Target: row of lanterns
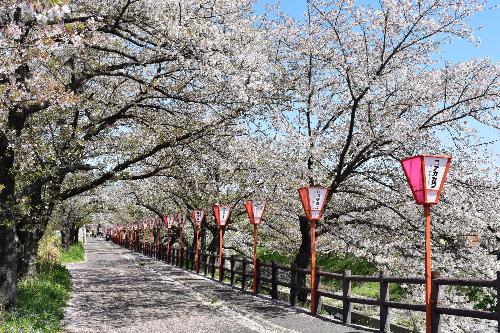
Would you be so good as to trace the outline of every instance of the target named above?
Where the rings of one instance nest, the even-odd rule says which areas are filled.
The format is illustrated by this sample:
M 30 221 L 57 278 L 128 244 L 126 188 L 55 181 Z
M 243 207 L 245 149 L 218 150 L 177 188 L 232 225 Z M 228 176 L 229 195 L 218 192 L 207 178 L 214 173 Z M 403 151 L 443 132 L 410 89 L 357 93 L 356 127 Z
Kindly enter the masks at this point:
M 438 203 L 441 194 L 451 161 L 451 157 L 446 156 L 418 155 L 401 160 L 401 164 L 415 200 L 418 205 L 423 205 L 426 222 L 426 242 L 425 263 L 426 293 L 426 332 L 431 333 L 431 258 L 430 235 L 430 206 Z M 315 232 L 316 224 L 322 216 L 329 193 L 329 189 L 319 186 L 308 186 L 298 189 L 300 199 L 307 218 L 311 226 L 311 312 L 315 315 L 317 308 L 314 289 L 316 280 Z M 258 225 L 260 225 L 266 208 L 266 201 L 250 201 L 245 202 L 245 208 L 250 222 L 254 227 L 254 244 L 253 253 L 254 267 L 256 267 L 257 256 L 256 254 Z M 219 279 L 222 280 L 223 237 L 223 229 L 231 215 L 231 208 L 226 205 L 215 205 L 212 210 L 219 229 Z M 196 228 L 196 240 L 195 251 L 196 271 L 199 271 L 198 247 L 199 231 L 205 214 L 203 210 L 196 209 L 192 213 L 192 220 Z M 170 231 L 175 218 L 178 222 L 181 232 L 187 220 L 184 214 L 166 215 L 163 220 L 168 232 L 168 237 L 170 240 Z M 256 269 L 254 269 L 253 290 L 256 294 Z M 169 250 L 170 241 L 167 242 L 167 254 Z

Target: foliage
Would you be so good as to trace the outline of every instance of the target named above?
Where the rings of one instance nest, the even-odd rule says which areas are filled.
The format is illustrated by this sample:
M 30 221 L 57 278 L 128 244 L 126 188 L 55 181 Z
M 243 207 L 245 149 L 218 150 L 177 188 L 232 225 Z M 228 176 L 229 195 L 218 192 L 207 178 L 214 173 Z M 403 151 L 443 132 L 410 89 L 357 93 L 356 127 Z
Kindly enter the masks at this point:
M 52 233 L 47 233 L 42 239 L 39 245 L 37 257 L 38 264 L 49 269 L 51 267 L 60 264 L 62 255 L 61 250 L 61 242 L 59 237 Z
M 491 290 L 485 290 L 484 288 L 474 287 L 460 287 L 459 290 L 466 295 L 468 301 L 474 304 L 474 309 L 475 309 L 493 312 L 496 311 L 498 305 L 495 292 Z
M 63 312 L 72 287 L 71 275 L 63 263 L 79 262 L 84 260 L 84 248 L 81 242 L 70 247 L 69 251 L 63 251 L 60 242 L 60 238 L 51 232 L 43 237 L 40 243 L 38 253 L 38 271 L 36 275 L 22 279 L 18 284 L 18 301 L 16 311 L 0 313 L 0 332 L 30 332 L 40 330 L 47 333 L 60 331 L 60 321 L 63 317 Z
M 48 269 L 40 271 L 35 277 L 27 277 L 18 283 L 18 303 L 16 311 L 0 313 L 1 322 L 0 323 L 0 332 L 31 332 L 39 330 L 43 332 L 59 332 L 60 328 L 60 321 L 63 317 L 63 312 L 72 287 L 71 277 L 67 269 L 61 265 L 57 264 Z
M 69 251 L 62 251 L 61 254 L 61 262 L 63 263 L 80 262 L 85 260 L 84 250 L 83 245 L 81 242 L 77 242 L 79 243 L 70 246 L 68 250 Z
M 317 256 L 317 267 L 326 272 L 341 272 L 347 269 L 351 270 L 351 274 L 356 275 L 374 275 L 378 272 L 375 265 L 365 259 L 356 257 L 352 255 L 346 254 L 341 255 L 333 253 L 326 254 L 320 252 Z M 284 265 L 290 265 L 293 261 L 293 256 L 289 254 L 285 254 L 275 251 L 271 251 L 261 246 L 258 250 L 258 257 L 262 260 L 268 262 L 274 261 Z M 379 283 L 373 282 L 362 283 L 354 282 L 352 288 L 352 293 L 363 296 L 375 298 L 379 298 Z M 390 284 L 389 290 L 392 300 L 398 300 L 406 294 L 400 286 L 395 284 Z M 321 285 L 330 289 L 337 290 L 341 290 L 341 282 L 334 279 L 322 278 Z

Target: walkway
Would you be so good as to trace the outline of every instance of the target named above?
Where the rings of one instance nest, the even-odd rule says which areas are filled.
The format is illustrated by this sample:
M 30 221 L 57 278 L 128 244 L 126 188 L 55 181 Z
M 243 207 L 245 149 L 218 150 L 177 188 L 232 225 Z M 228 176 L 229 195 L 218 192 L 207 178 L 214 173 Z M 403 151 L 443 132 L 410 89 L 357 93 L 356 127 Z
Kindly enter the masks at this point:
M 367 332 L 350 327 L 344 327 L 333 322 L 312 317 L 305 313 L 282 305 L 262 297 L 255 297 L 214 281 L 132 252 L 107 242 L 91 238 L 86 245 L 86 262 L 67 265 L 73 277 L 74 287 L 71 298 L 65 312 L 65 332 L 145 332 L 149 333 L 162 332 L 308 332 L 335 332 L 344 333 Z

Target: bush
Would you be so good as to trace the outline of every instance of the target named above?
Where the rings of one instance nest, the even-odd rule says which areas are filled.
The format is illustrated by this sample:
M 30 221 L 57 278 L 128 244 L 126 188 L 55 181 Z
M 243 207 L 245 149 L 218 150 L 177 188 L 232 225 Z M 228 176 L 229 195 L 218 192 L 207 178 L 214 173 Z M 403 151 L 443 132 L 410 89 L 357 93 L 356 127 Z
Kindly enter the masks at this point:
M 37 259 L 38 265 L 42 267 L 42 270 L 46 270 L 53 266 L 57 265 L 61 263 L 61 242 L 59 237 L 53 234 L 46 234 L 40 242 L 37 255 Z

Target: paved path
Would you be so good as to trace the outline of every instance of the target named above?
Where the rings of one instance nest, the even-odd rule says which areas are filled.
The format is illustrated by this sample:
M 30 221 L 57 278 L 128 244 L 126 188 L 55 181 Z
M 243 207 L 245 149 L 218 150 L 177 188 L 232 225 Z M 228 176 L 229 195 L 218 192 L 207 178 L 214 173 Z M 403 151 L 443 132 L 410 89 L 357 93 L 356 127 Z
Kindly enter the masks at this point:
M 312 317 L 305 313 L 282 305 L 262 297 L 255 297 L 247 293 L 242 293 L 228 286 L 132 252 L 102 240 L 89 239 L 85 247 L 86 253 L 86 262 L 67 265 L 73 277 L 74 287 L 71 298 L 65 312 L 65 332 L 145 332 L 149 333 L 160 332 L 277 332 L 335 332 L 344 333 L 367 332 L 350 327 L 344 327 L 330 321 Z

